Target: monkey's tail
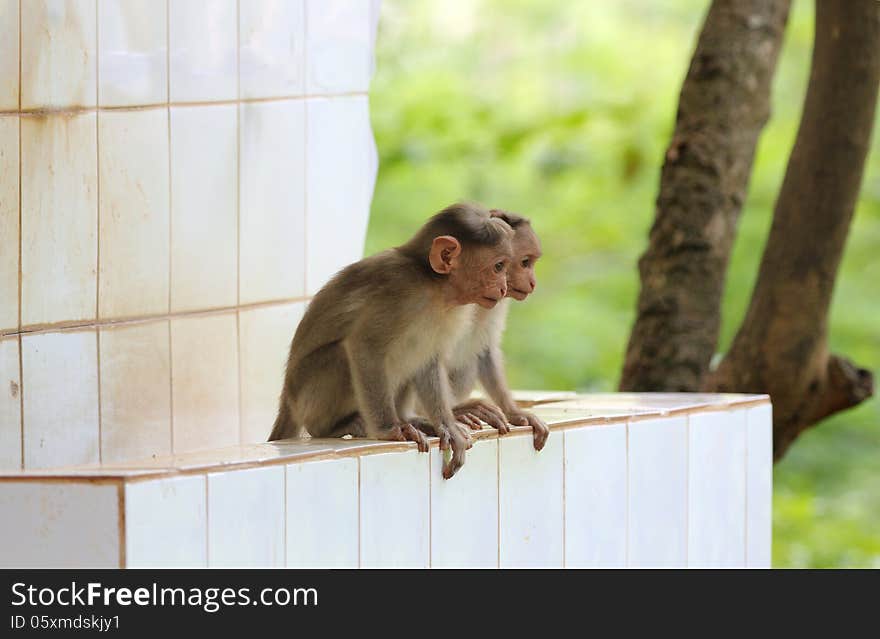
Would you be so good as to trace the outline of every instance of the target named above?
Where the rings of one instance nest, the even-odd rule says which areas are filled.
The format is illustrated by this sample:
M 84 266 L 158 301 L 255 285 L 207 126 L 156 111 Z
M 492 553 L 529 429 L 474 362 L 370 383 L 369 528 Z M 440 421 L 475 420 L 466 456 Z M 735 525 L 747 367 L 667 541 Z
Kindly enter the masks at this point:
M 270 435 L 267 441 L 274 441 L 282 439 L 303 437 L 303 430 L 300 425 L 296 424 L 287 401 L 282 400 L 280 403 L 279 412 Z

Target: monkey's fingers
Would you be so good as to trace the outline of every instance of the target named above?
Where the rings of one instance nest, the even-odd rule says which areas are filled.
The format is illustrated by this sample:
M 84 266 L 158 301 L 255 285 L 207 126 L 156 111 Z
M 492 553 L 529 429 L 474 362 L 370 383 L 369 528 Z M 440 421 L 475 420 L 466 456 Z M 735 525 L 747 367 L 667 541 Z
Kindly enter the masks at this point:
M 403 436 L 406 440 L 415 442 L 419 451 L 422 452 L 429 452 L 429 445 L 428 440 L 425 434 L 411 424 L 408 423 L 401 425 L 400 429 Z
M 517 426 L 529 426 L 530 423 L 526 415 L 522 414 L 512 414 L 508 419 L 511 424 Z
M 542 450 L 545 445 L 550 433 L 549 427 L 541 420 L 536 416 L 529 414 L 529 418 L 528 420 L 533 429 L 534 447 L 537 451 Z
M 485 407 L 481 407 L 475 410 L 479 411 L 480 418 L 494 428 L 498 430 L 501 435 L 505 434 L 510 431 L 506 420 L 503 416 L 503 413 L 497 414 L 495 412 L 487 410 Z
M 479 418 L 468 412 L 464 411 L 454 415 L 458 421 L 468 426 L 473 430 L 482 430 L 482 424 L 479 419 Z
M 451 439 L 452 456 L 444 466 L 443 471 L 443 478 L 449 479 L 456 474 L 459 469 L 464 465 L 466 454 L 466 450 L 470 447 L 464 439 L 457 434 L 452 434 Z

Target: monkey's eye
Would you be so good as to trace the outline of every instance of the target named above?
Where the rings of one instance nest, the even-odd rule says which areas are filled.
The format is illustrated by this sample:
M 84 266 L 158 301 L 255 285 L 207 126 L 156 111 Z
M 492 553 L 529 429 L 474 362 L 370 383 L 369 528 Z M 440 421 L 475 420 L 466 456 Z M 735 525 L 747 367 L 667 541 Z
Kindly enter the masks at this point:
M 496 273 L 501 273 L 504 269 L 504 262 L 499 262 L 494 265 L 494 269 Z
M 522 267 L 527 268 L 528 268 L 530 264 L 530 260 L 529 258 L 525 258 L 521 263 Z

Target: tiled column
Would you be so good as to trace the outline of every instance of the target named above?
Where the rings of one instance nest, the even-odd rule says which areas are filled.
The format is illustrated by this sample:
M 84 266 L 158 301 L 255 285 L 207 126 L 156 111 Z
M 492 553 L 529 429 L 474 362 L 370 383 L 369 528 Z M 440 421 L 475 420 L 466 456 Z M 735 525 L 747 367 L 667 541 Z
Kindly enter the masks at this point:
M 361 257 L 377 163 L 367 104 L 378 12 L 376 0 L 0 0 L 0 390 L 0 471 L 132 459 L 266 439 L 274 418 L 285 352 L 308 299 L 337 269 Z

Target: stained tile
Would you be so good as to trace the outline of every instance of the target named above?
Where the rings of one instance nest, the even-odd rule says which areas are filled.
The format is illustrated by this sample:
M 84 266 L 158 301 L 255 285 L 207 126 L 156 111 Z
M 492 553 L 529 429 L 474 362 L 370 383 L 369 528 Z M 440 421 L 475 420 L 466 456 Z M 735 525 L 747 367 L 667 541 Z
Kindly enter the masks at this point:
M 577 428 L 565 431 L 565 513 L 566 567 L 626 567 L 627 489 L 627 460 L 626 423 L 593 427 Z
M 173 435 L 173 451 L 177 453 L 229 446 L 239 442 L 239 402 L 236 316 L 232 314 L 187 317 L 171 320 Z
M 119 490 L 116 484 L 78 483 L 0 482 L 0 519 L 3 523 L 3 542 L 0 546 L 0 566 L 7 568 L 117 568 L 120 562 Z
M 741 411 L 696 413 L 689 415 L 688 436 L 688 565 L 698 567 L 743 567 L 745 560 L 746 471 L 746 412 Z
M 99 117 L 100 229 L 99 315 L 103 318 L 112 318 L 164 314 L 168 312 L 169 264 L 169 161 L 167 108 L 136 111 L 102 112 Z
M 99 456 L 97 355 L 96 334 L 94 330 L 85 331 L 24 335 L 22 341 L 24 442 L 24 466 L 30 469 L 66 465 L 98 463 Z
M 15 329 L 18 325 L 19 299 L 18 281 L 19 259 L 19 117 L 0 117 L 0 301 L 0 331 Z M 2 9 L 0 9 L 0 19 L 2 19 Z
M 98 5 L 99 89 L 99 104 L 106 106 L 148 105 L 167 102 L 167 8 L 165 3 L 148 0 L 99 0 Z
M 368 91 L 372 69 L 373 13 L 370 2 L 363 0 L 352 2 L 348 0 L 307 0 L 307 57 L 308 63 L 307 90 L 309 95 L 356 92 Z
M 358 460 L 353 458 L 335 460 L 304 462 L 288 465 L 286 469 L 286 541 L 287 555 L 286 566 L 292 568 L 356 568 L 358 564 Z
M 534 451 L 532 436 L 509 436 L 499 439 L 499 477 L 500 567 L 536 567 L 551 568 L 563 566 L 563 433 L 551 433 L 542 451 Z
M 237 0 L 169 0 L 170 98 L 173 103 L 230 100 L 237 98 Z
M 303 296 L 305 287 L 305 108 L 302 101 L 241 104 L 241 180 L 240 231 L 241 235 L 240 296 L 241 304 Z
M 439 448 L 433 448 L 430 453 L 431 457 L 431 567 L 489 568 L 498 567 L 498 439 L 478 441 L 467 453 L 466 463 L 451 480 L 446 480 L 442 478 L 443 455 Z
M 125 325 L 100 329 L 101 437 L 102 460 L 109 463 L 146 458 L 156 455 L 168 455 L 171 451 L 171 406 L 169 324 L 167 320 L 151 323 Z
M 770 403 L 746 410 L 747 436 L 747 460 L 746 483 L 747 497 L 746 520 L 746 566 L 753 568 L 771 568 L 772 502 L 773 468 L 772 409 Z
M 282 567 L 284 563 L 284 466 L 270 467 L 208 474 L 208 563 L 210 567 Z
M 126 568 L 162 568 L 207 567 L 207 503 L 206 476 L 200 475 L 169 478 L 125 484 L 125 518 Z
M 18 108 L 19 96 L 19 0 L 0 0 L 0 75 L 4 80 L 0 87 L 0 110 L 8 110 L 13 111 Z
M 97 94 L 97 69 L 96 0 L 28 0 L 21 3 L 21 105 L 23 109 L 46 107 L 57 108 L 95 106 Z
M 628 483 L 629 489 L 628 512 L 628 564 L 635 567 L 684 567 L 687 561 L 687 416 L 631 422 L 628 426 Z
M 21 127 L 22 181 L 22 325 L 29 325 L 71 320 L 94 319 L 96 311 L 97 224 L 97 184 L 96 113 L 85 114 L 22 118 Z
M 307 246 L 307 292 L 313 294 L 338 270 L 362 257 L 375 176 L 375 147 L 370 126 L 367 99 L 361 96 L 327 99 L 311 99 L 307 101 L 307 184 L 308 200 L 306 212 Z
M 171 308 L 173 312 L 235 305 L 237 296 L 237 120 L 235 105 L 171 108 L 172 229 Z
M 21 468 L 21 384 L 19 366 L 19 349 L 17 336 L 0 340 L 0 470 L 17 470 Z
M 368 455 L 360 458 L 360 554 L 362 567 L 377 568 L 407 568 L 429 567 L 429 505 L 430 496 L 428 455 L 413 451 L 409 452 Z M 390 536 L 390 530 L 401 531 Z
M 242 98 L 264 98 L 302 95 L 304 91 L 305 65 L 305 0 L 250 0 L 240 5 L 240 77 Z
M 283 384 L 284 372 L 291 341 L 297 325 L 303 314 L 305 302 L 253 309 L 240 312 L 241 395 L 242 399 L 242 442 L 265 442 L 271 431 L 278 411 L 279 399 Z

